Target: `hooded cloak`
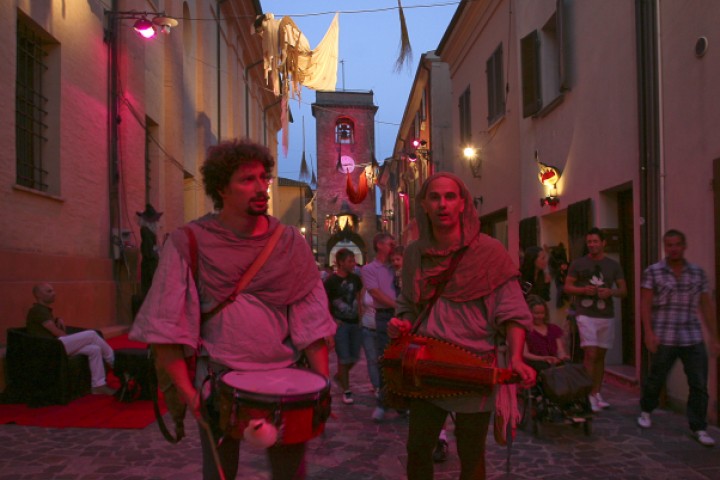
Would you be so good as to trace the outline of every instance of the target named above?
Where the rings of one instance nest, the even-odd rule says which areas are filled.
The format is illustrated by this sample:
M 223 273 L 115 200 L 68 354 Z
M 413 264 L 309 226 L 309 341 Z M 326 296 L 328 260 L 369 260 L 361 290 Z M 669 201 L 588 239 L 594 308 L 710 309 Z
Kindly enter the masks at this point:
M 415 198 L 419 238 L 406 249 L 403 267 L 403 296 L 422 306 L 431 299 L 449 266 L 454 253 L 463 247 L 467 249 L 452 276 L 448 281 L 441 296 L 455 302 L 464 302 L 478 299 L 487 295 L 510 279 L 519 276 L 519 271 L 500 242 L 481 232 L 478 214 L 469 191 L 460 178 L 448 172 L 442 172 L 433 175 L 426 180 Z M 439 178 L 449 178 L 458 185 L 461 197 L 464 201 L 464 209 L 461 215 L 461 243 L 447 249 L 438 248 L 434 243 L 431 222 L 422 205 L 423 200 L 432 181 Z

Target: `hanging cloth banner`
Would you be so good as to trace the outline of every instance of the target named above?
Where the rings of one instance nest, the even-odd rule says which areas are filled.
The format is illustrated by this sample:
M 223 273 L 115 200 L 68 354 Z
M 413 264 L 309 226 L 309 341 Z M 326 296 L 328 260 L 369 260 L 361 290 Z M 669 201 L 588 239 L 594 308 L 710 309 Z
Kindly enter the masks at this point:
M 256 18 L 255 31 L 262 36 L 263 57 L 266 82 L 271 85 L 276 96 L 300 97 L 300 85 L 316 90 L 335 91 L 337 79 L 337 69 L 339 50 L 339 27 L 338 14 L 336 14 L 324 37 L 314 50 L 310 49 L 309 41 L 290 17 L 284 17 L 280 20 L 276 20 L 271 12 Z
M 265 80 L 272 88 L 275 95 L 283 99 L 283 113 L 281 118 L 282 136 L 282 150 L 286 157 L 288 149 L 288 125 L 287 102 L 288 98 L 301 98 L 301 86 L 321 91 L 335 91 L 337 80 L 337 69 L 339 50 L 339 27 L 338 14 L 336 13 L 324 37 L 315 49 L 311 50 L 308 40 L 292 19 L 286 16 L 277 21 L 271 12 L 257 17 L 254 26 L 254 33 L 258 33 L 262 38 L 263 58 Z
M 347 174 L 347 185 L 346 189 L 349 200 L 354 204 L 359 204 L 366 198 L 369 191 L 367 181 L 367 177 L 364 171 L 362 171 L 360 177 L 359 181 L 358 190 L 356 191 L 353 184 L 350 173 Z

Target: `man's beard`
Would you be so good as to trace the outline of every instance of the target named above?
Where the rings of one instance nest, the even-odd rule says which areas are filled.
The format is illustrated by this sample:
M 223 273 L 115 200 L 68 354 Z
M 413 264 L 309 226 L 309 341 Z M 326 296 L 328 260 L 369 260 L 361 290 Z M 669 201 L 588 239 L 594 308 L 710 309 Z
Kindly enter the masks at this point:
M 246 213 L 251 216 L 262 216 L 266 214 L 269 208 L 268 202 L 270 197 L 267 195 L 263 195 L 255 198 L 250 202 L 261 201 L 266 201 L 265 207 L 260 210 L 255 209 L 251 206 L 248 206 Z
M 269 208 L 268 204 L 261 210 L 257 210 L 249 207 L 246 212 L 248 215 L 253 216 L 262 216 L 266 214 Z

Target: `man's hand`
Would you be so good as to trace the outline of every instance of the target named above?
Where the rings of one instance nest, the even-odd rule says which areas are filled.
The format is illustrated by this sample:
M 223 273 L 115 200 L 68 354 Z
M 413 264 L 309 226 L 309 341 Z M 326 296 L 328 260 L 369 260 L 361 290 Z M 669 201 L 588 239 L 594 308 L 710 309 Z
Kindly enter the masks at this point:
M 606 299 L 612 297 L 613 290 L 609 288 L 601 287 L 600 286 L 597 290 L 597 296 L 602 299 Z
M 598 289 L 596 286 L 590 285 L 586 285 L 588 286 L 582 287 L 583 291 L 582 294 L 586 296 L 594 296 L 598 294 Z
M 62 318 L 58 317 L 56 318 L 55 319 L 55 325 L 56 325 L 58 329 L 63 330 L 61 331 L 66 332 L 66 327 Z
M 644 342 L 647 349 L 652 353 L 656 353 L 659 345 L 659 341 L 654 332 L 650 331 L 645 331 Z
M 562 363 L 562 361 L 560 358 L 552 356 L 547 356 L 545 357 L 544 358 L 544 362 L 545 361 L 552 365 L 556 365 L 560 363 Z
M 533 386 L 536 382 L 536 372 L 533 368 L 528 365 L 521 359 L 511 359 L 509 367 L 514 371 L 520 375 L 521 379 L 521 386 L 524 388 L 529 388 Z
M 201 406 L 200 397 L 197 391 L 193 387 L 188 389 L 178 389 L 181 395 L 182 399 L 188 407 L 193 416 L 198 420 L 202 420 Z
M 400 319 L 393 317 L 389 322 L 387 327 L 387 331 L 388 337 L 393 338 L 397 338 L 406 334 L 410 333 L 412 327 L 411 323 L 407 320 Z

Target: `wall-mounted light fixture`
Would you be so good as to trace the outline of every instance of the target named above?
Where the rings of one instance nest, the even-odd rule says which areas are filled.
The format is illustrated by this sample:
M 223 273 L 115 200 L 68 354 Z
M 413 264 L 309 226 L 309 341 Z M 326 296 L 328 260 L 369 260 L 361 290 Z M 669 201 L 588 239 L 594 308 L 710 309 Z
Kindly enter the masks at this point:
M 429 152 L 427 141 L 419 139 L 413 139 L 411 142 L 412 148 L 415 150 L 407 154 L 408 161 L 412 163 L 417 161 L 419 159 L 428 161 L 430 158 L 430 150 Z
M 555 207 L 559 204 L 560 200 L 557 194 L 557 183 L 560 179 L 562 175 L 562 171 L 558 168 L 551 165 L 547 165 L 540 161 L 537 149 L 535 152 L 535 161 L 538 167 L 538 179 L 542 186 L 551 187 L 552 190 L 550 195 L 540 198 L 540 206 L 542 207 L 546 206 Z
M 541 198 L 540 199 L 540 206 L 542 207 L 546 206 L 555 207 L 559 204 L 560 200 L 558 196 L 557 196 L 551 195 L 553 196 L 548 196 Z
M 468 146 L 463 149 L 463 155 L 468 161 L 473 177 L 477 178 L 481 178 L 482 174 L 482 161 L 480 157 L 480 150 L 471 146 Z
M 538 151 L 536 149 L 535 154 L 535 160 L 538 166 L 539 171 L 538 175 L 538 179 L 542 185 L 547 186 L 555 187 L 557 183 L 560 179 L 563 172 L 558 168 L 551 165 L 547 165 L 539 161 Z
M 141 36 L 147 39 L 154 38 L 158 31 L 169 35 L 171 28 L 178 26 L 178 21 L 171 17 L 166 16 L 164 12 L 157 13 L 153 12 L 123 11 L 112 11 L 106 10 L 105 14 L 109 17 L 111 21 L 123 19 L 128 20 L 134 20 L 133 29 Z
M 133 26 L 133 28 L 138 34 L 144 38 L 151 38 L 156 35 L 156 31 L 154 27 L 152 22 L 146 18 L 141 18 L 136 20 Z

